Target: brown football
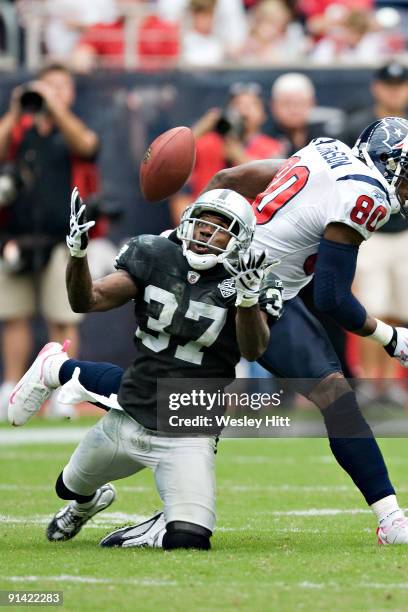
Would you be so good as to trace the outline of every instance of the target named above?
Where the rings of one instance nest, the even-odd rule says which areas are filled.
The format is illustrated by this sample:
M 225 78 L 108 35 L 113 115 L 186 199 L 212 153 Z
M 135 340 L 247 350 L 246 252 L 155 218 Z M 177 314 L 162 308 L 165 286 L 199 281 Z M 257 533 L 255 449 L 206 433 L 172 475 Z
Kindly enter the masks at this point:
M 140 183 L 143 196 L 150 202 L 158 202 L 171 196 L 181 189 L 188 179 L 193 169 L 195 161 L 195 142 L 193 132 L 187 127 L 181 126 L 170 129 L 156 138 L 147 149 L 140 166 Z

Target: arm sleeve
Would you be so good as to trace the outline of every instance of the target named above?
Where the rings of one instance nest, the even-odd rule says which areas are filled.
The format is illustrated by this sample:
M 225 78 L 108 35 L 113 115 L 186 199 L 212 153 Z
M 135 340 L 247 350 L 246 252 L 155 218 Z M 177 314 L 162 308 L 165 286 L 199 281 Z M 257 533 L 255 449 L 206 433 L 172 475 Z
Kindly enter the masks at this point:
M 352 293 L 351 289 L 354 278 L 358 253 L 358 246 L 341 244 L 323 238 L 320 243 L 315 271 L 314 284 L 314 302 L 317 309 L 329 315 L 344 328 L 350 331 L 358 330 L 363 326 L 367 316 L 366 310 Z

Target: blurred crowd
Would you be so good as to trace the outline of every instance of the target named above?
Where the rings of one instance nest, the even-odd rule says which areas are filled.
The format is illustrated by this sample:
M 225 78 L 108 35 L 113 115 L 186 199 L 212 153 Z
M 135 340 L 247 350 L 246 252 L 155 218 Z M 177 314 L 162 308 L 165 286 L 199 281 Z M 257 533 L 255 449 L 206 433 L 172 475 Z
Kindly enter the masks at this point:
M 99 137 L 73 110 L 75 98 L 75 82 L 71 72 L 64 64 L 52 63 L 41 69 L 36 79 L 15 88 L 10 96 L 8 110 L 0 119 L 0 295 L 1 351 L 2 383 L 0 387 L 0 420 L 5 417 L 5 407 L 10 390 L 23 373 L 35 343 L 31 322 L 35 315 L 43 315 L 49 339 L 61 341 L 68 336 L 73 340 L 71 354 L 79 352 L 78 316 L 71 312 L 67 300 L 62 271 L 65 266 L 66 253 L 67 209 L 72 185 L 78 185 L 83 196 L 87 198 L 90 215 L 99 222 L 91 235 L 90 262 L 93 275 L 99 277 L 111 271 L 116 248 L 109 242 L 109 224 L 115 217 L 101 199 L 98 169 Z M 182 212 L 204 187 L 214 173 L 222 169 L 255 159 L 288 157 L 315 137 L 325 135 L 338 138 L 352 146 L 362 129 L 377 118 L 393 115 L 406 117 L 408 108 L 408 67 L 395 58 L 374 70 L 370 88 L 372 103 L 351 113 L 345 109 L 320 106 L 313 81 L 303 73 L 288 70 L 273 80 L 268 92 L 245 71 L 245 81 L 236 81 L 230 86 L 224 106 L 209 108 L 200 117 L 198 113 L 192 126 L 197 146 L 196 164 L 191 177 L 184 189 L 169 201 L 171 224 L 177 225 Z M 408 231 L 405 219 L 396 216 L 361 248 L 355 291 L 372 314 L 394 325 L 405 325 L 408 321 L 408 311 L 405 292 L 408 281 Z M 351 346 L 343 331 L 329 319 L 317 313 L 332 340 L 347 376 L 359 376 L 369 379 L 363 388 L 363 397 L 370 398 L 385 395 L 394 402 L 408 405 L 408 394 L 403 386 L 387 384 L 386 379 L 399 376 L 398 365 L 384 352 L 365 345 L 364 339 Z M 314 311 L 311 283 L 301 296 L 310 309 Z M 129 141 L 141 139 L 140 131 L 128 130 Z M 59 414 L 62 408 L 50 402 L 53 414 Z M 137 227 L 126 227 L 125 232 L 138 234 Z
M 68 62 L 75 71 L 87 73 L 98 67 L 122 67 L 162 68 L 178 66 L 215 66 L 223 64 L 255 66 L 311 62 L 317 65 L 371 63 L 407 53 L 408 29 L 408 3 L 403 0 L 137 0 L 16 0 L 9 4 L 14 5 L 22 39 L 29 38 L 31 45 L 36 40 L 41 49 L 41 54 L 49 59 Z

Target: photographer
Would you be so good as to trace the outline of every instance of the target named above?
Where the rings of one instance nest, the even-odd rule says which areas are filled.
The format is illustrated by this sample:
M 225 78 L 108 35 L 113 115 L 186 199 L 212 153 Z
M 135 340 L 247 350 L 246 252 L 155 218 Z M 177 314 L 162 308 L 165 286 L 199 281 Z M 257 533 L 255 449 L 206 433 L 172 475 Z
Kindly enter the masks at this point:
M 228 103 L 225 109 L 215 108 L 209 110 L 200 118 L 192 128 L 196 139 L 196 164 L 186 190 L 173 198 L 170 204 L 173 223 L 177 226 L 181 214 L 187 205 L 194 200 L 215 173 L 224 168 L 238 165 L 255 159 L 278 158 L 282 156 L 283 148 L 279 141 L 264 134 L 261 129 L 267 118 L 260 85 L 256 83 L 235 83 L 230 87 Z
M 15 88 L 12 93 L 8 112 L 0 119 L 0 160 L 3 164 L 0 179 L 0 318 L 2 322 L 2 346 L 3 384 L 0 390 L 0 418 L 10 390 L 23 373 L 33 348 L 30 319 L 39 311 L 46 320 L 50 340 L 61 342 L 66 337 L 73 339 L 73 352 L 77 353 L 78 343 L 77 324 L 81 317 L 72 312 L 67 299 L 64 274 L 67 252 L 65 241 L 67 214 L 66 203 L 73 185 L 78 185 L 85 197 L 98 190 L 98 179 L 95 162 L 99 145 L 97 135 L 84 124 L 71 110 L 75 97 L 74 81 L 71 74 L 64 66 L 55 64 L 43 69 L 36 80 Z

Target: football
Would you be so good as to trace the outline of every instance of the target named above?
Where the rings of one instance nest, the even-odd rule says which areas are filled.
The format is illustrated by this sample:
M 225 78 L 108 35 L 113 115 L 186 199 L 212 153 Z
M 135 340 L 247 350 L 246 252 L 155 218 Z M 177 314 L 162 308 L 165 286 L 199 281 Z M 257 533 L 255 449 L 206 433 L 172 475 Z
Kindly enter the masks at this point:
M 193 133 L 189 127 L 180 126 L 171 129 L 158 136 L 147 148 L 140 166 L 140 182 L 141 190 L 146 200 L 150 202 L 159 202 L 169 197 L 180 190 L 188 179 L 193 169 L 195 161 L 195 142 Z

